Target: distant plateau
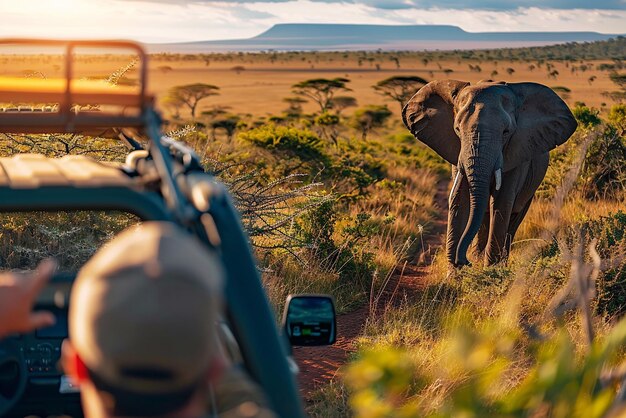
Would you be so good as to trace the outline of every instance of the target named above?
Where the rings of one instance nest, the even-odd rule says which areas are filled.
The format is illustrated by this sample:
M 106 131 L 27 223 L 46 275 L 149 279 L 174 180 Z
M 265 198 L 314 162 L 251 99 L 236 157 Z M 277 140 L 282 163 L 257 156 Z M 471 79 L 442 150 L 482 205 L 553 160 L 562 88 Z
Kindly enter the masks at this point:
M 592 42 L 616 37 L 621 34 L 603 34 L 595 32 L 468 32 L 456 26 L 440 25 L 368 25 L 346 24 L 277 24 L 268 30 L 252 38 L 242 39 L 161 44 L 148 44 L 149 52 L 192 53 L 255 51 L 299 51 L 322 50 L 330 51 L 353 50 L 460 50 L 540 46 L 576 42 Z

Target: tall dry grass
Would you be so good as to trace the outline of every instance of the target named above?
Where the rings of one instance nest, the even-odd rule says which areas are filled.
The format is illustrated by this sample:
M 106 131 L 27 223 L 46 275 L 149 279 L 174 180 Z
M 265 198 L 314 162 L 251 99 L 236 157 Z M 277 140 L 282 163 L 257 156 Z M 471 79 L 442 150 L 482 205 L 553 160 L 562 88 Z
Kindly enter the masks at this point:
M 467 382 L 475 381 L 478 370 L 471 372 L 464 367 L 451 365 L 445 375 L 440 374 L 442 365 L 450 362 L 450 352 L 461 337 L 449 334 L 449 329 L 466 330 L 471 333 L 465 336 L 476 344 L 480 342 L 470 335 L 486 332 L 488 341 L 516 341 L 516 347 L 508 352 L 507 367 L 499 372 L 497 384 L 490 391 L 485 402 L 506 397 L 515 392 L 529 377 L 538 361 L 530 348 L 564 330 L 570 336 L 575 356 L 582 358 L 596 345 L 612 332 L 611 320 L 595 313 L 593 305 L 600 268 L 607 268 L 606 263 L 600 263 L 591 236 L 584 239 L 569 238 L 581 223 L 624 209 L 620 199 L 589 201 L 575 188 L 588 147 L 601 133 L 597 130 L 577 134 L 576 145 L 568 151 L 572 153 L 560 176 L 561 181 L 551 197 L 535 201 L 517 236 L 508 264 L 485 268 L 478 266 L 466 268 L 455 274 L 448 274 L 445 257 L 439 253 L 430 267 L 427 284 L 416 298 L 403 300 L 399 306 L 390 306 L 368 319 L 364 334 L 357 342 L 362 352 L 401 349 L 403 360 L 409 362 L 420 377 L 440 376 L 430 382 L 421 382 L 419 391 L 407 387 L 401 396 L 405 401 L 418 406 L 422 414 L 435 413 L 457 396 Z M 338 395 L 345 390 L 339 381 L 320 391 L 317 396 L 327 402 L 340 402 L 339 408 L 346 409 L 346 398 Z M 554 256 L 543 252 L 556 242 L 559 252 Z M 528 416 L 550 416 L 549 410 L 538 411 Z M 320 411 L 313 405 L 313 416 L 322 416 Z M 621 378 L 613 376 L 613 382 Z

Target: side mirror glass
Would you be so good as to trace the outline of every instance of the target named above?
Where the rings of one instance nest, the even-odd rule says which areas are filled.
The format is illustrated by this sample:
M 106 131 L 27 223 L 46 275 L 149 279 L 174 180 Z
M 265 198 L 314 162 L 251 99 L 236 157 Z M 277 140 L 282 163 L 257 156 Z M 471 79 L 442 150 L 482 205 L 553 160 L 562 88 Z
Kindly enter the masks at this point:
M 336 340 L 336 318 L 334 302 L 331 296 L 323 295 L 290 295 L 287 299 L 283 316 L 283 327 L 292 346 L 311 346 L 332 345 Z

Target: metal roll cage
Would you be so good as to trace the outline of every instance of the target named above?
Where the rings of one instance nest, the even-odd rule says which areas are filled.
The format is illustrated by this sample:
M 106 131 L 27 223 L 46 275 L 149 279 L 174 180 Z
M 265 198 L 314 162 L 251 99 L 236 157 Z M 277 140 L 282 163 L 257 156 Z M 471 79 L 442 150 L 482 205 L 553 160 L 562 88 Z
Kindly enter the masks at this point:
M 142 146 L 129 135 L 126 128 L 130 128 L 148 143 L 146 160 L 159 179 L 159 190 L 114 185 L 95 185 L 91 187 L 79 187 L 49 185 L 28 189 L 15 189 L 8 185 L 0 185 L 0 212 L 35 211 L 118 210 L 133 213 L 145 220 L 173 221 L 196 236 L 222 259 L 227 277 L 225 292 L 227 316 L 242 353 L 248 371 L 263 389 L 274 411 L 283 418 L 296 418 L 305 416 L 294 376 L 287 359 L 288 351 L 285 340 L 278 332 L 274 315 L 264 291 L 247 236 L 244 231 L 239 216 L 225 187 L 202 168 L 199 158 L 189 147 L 162 135 L 161 119 L 153 106 L 154 100 L 146 91 L 148 57 L 140 44 L 128 41 L 74 41 L 31 39 L 0 39 L 0 50 L 9 45 L 24 47 L 65 47 L 65 79 L 59 84 L 40 82 L 25 87 L 0 78 L 0 100 L 26 97 L 31 101 L 58 99 L 58 112 L 0 112 L 0 132 L 30 134 L 38 133 L 103 132 L 116 136 L 137 151 Z M 89 86 L 74 89 L 72 55 L 77 47 L 129 49 L 137 53 L 140 60 L 140 85 L 137 93 L 129 96 L 128 91 Z M 89 103 L 118 104 L 135 108 L 137 114 L 133 116 L 90 111 L 72 110 L 72 103 Z M 139 164 L 134 175 L 143 176 Z M 49 89 L 42 94 L 40 87 Z

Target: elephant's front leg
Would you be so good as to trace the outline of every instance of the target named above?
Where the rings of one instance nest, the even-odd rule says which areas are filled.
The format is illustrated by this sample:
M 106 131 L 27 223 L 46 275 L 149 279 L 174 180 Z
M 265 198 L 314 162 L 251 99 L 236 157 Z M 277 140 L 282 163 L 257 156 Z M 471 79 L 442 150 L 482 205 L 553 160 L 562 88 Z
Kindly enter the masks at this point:
M 492 265 L 497 263 L 506 258 L 508 234 L 508 229 L 512 211 L 514 197 L 510 198 L 496 196 L 492 201 L 491 207 L 490 232 L 485 253 L 485 265 Z
M 503 177 L 501 187 L 499 191 L 494 191 L 490 200 L 490 210 L 491 214 L 490 218 L 489 237 L 485 252 L 485 265 L 492 265 L 497 263 L 506 258 L 509 238 L 508 234 L 511 217 L 519 188 L 523 184 L 528 168 L 526 163 L 522 166 L 510 171 Z
M 466 178 L 462 175 L 457 176 L 458 171 L 455 166 L 452 166 L 452 175 L 453 183 L 448 203 L 449 205 L 446 245 L 446 254 L 449 265 L 454 266 L 458 244 L 465 229 L 469 218 L 469 186 Z M 453 182 L 456 178 L 456 184 Z

